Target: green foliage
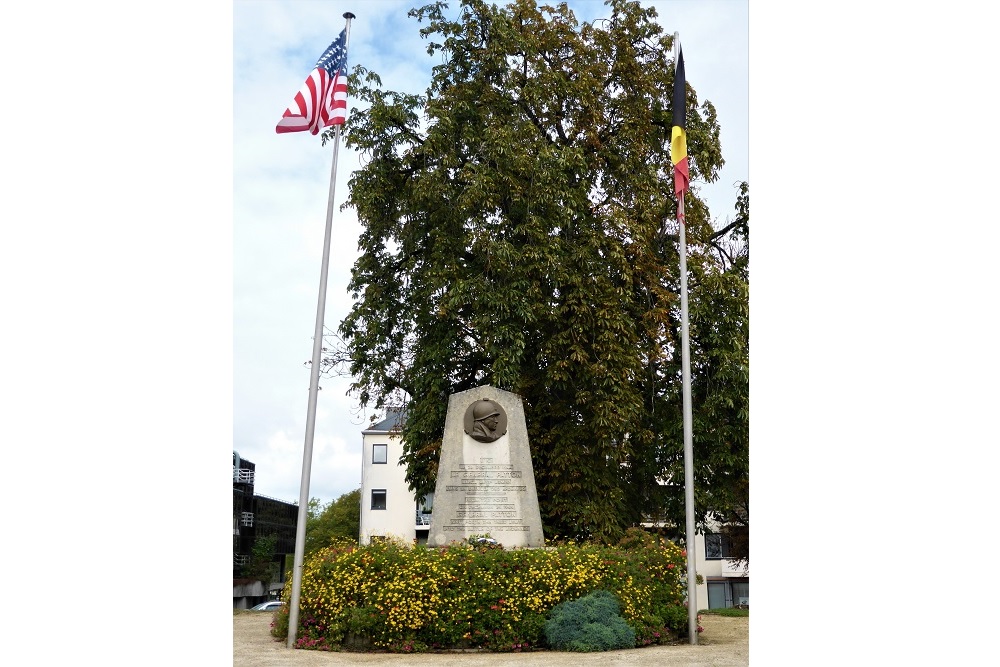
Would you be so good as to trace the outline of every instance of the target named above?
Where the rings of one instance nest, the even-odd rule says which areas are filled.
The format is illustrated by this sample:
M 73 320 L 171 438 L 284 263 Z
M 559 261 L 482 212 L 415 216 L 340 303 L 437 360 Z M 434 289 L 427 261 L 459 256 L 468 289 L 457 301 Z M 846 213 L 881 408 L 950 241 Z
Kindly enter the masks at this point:
M 431 53 L 442 57 L 423 95 L 382 90 L 379 75 L 356 66 L 349 85 L 356 100 L 346 127 L 347 145 L 365 155 L 364 166 L 351 175 L 349 200 L 363 226 L 350 286 L 355 305 L 338 327 L 345 346 L 332 356 L 346 361 L 358 401 L 377 408 L 405 403 L 408 417 L 402 433 L 408 481 L 418 497 L 434 491 L 448 395 L 488 383 L 523 396 L 543 523 L 549 533 L 612 543 L 647 514 L 683 527 L 684 515 L 680 366 L 679 252 L 669 152 L 672 117 L 672 34 L 655 21 L 655 12 L 628 0 L 609 0 L 609 20 L 581 24 L 566 5 L 538 7 L 533 0 L 517 0 L 505 6 L 481 0 L 465 0 L 451 17 L 442 1 L 412 10 Z M 685 201 L 688 259 L 697 480 L 699 520 L 732 500 L 730 487 L 747 469 L 748 342 L 747 311 L 748 214 L 717 233 L 696 183 L 714 181 L 723 162 L 715 108 L 689 84 L 685 103 L 692 189 Z M 744 189 L 738 208 L 750 206 Z
M 597 590 L 579 599 L 564 602 L 554 608 L 544 628 L 546 640 L 549 646 L 556 649 L 582 652 L 601 651 L 634 647 L 636 642 L 636 633 L 619 614 L 620 606 L 614 595 L 604 590 Z
M 342 495 L 343 496 L 323 507 L 316 498 L 310 500 L 306 529 L 305 554 L 309 554 L 336 541 L 343 540 L 357 540 L 360 532 L 360 488 Z
M 297 635 L 326 648 L 371 648 L 409 652 L 458 646 L 475 647 L 496 651 L 522 651 L 544 645 L 546 616 L 559 604 L 599 590 L 614 590 L 621 598 L 621 616 L 632 632 L 632 646 L 667 641 L 679 633 L 660 619 L 671 617 L 671 608 L 684 609 L 684 587 L 680 580 L 684 559 L 682 549 L 671 543 L 651 543 L 626 549 L 592 544 L 562 544 L 543 549 L 502 550 L 456 542 L 441 550 L 389 540 L 362 547 L 346 541 L 316 551 L 305 563 L 301 587 L 300 627 Z M 272 633 L 277 637 L 288 637 L 287 612 L 278 612 Z M 612 631 L 620 641 L 621 628 Z M 290 581 L 283 596 L 290 597 Z
M 749 609 L 729 608 L 719 608 L 717 609 L 708 609 L 699 611 L 699 614 L 723 616 L 728 617 L 749 617 Z
M 287 638 L 290 618 L 290 612 L 287 604 L 281 606 L 273 615 L 273 619 L 270 626 L 270 634 L 276 638 Z M 290 592 L 286 591 L 284 599 L 287 600 L 290 598 Z
M 686 634 L 688 627 L 688 609 L 686 606 L 682 607 L 675 606 L 664 610 L 662 617 L 663 624 L 673 629 L 680 635 Z
M 253 544 L 248 564 L 243 569 L 243 577 L 258 580 L 266 584 L 276 578 L 272 561 L 277 541 L 276 535 L 263 535 L 256 538 Z

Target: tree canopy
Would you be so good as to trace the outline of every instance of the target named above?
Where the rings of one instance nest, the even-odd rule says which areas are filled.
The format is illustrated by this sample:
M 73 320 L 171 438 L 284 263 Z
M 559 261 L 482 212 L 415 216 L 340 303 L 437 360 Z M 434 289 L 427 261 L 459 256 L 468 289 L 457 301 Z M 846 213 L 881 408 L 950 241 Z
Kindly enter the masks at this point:
M 361 504 L 360 489 L 356 489 L 325 505 L 315 498 L 309 499 L 304 552 L 308 554 L 327 546 L 332 542 L 340 538 L 352 540 L 357 540 L 360 533 L 360 510 Z
M 499 6 L 480 0 L 462 0 L 454 19 L 443 1 L 412 10 L 431 53 L 441 57 L 424 95 L 383 90 L 377 73 L 355 66 L 349 85 L 358 103 L 345 125 L 347 146 L 363 154 L 363 166 L 351 176 L 347 206 L 354 207 L 363 226 L 350 286 L 355 305 L 340 325 L 341 354 L 360 403 L 377 408 L 405 405 L 408 417 L 403 430 L 407 479 L 418 496 L 433 492 L 449 394 L 489 383 L 523 397 L 543 520 L 548 534 L 610 540 L 648 517 L 684 524 L 678 245 L 670 154 L 673 37 L 655 21 L 656 12 L 626 0 L 610 0 L 608 19 L 581 24 L 565 4 L 540 7 L 530 0 Z M 716 231 L 697 184 L 714 181 L 723 162 L 715 108 L 687 82 L 686 123 L 692 190 L 685 199 L 698 518 L 732 500 L 747 472 L 748 336 L 748 191 L 744 183 L 735 221 Z

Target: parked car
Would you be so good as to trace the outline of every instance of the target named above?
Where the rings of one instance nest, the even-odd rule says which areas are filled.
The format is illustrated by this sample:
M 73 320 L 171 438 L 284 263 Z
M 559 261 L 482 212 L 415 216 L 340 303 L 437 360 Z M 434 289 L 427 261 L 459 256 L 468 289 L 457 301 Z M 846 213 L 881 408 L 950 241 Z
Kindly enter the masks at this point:
M 252 611 L 275 611 L 279 609 L 284 603 L 279 600 L 273 600 L 261 603 L 251 608 Z

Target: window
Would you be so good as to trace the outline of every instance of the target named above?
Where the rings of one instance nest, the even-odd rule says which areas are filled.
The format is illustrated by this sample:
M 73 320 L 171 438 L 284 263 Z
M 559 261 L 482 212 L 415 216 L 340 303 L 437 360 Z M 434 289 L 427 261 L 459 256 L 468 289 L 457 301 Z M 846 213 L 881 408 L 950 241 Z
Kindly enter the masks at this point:
M 373 455 L 372 464 L 387 464 L 387 444 L 373 444 Z
M 730 540 L 725 535 L 714 533 L 705 533 L 705 556 L 706 560 L 729 558 L 731 549 L 730 546 Z
M 708 609 L 728 608 L 736 606 L 743 607 L 749 607 L 749 582 L 748 578 L 730 579 L 711 578 L 707 581 L 708 595 Z
M 748 593 L 749 585 L 748 580 L 735 580 L 730 582 L 733 604 L 739 606 L 748 606 L 749 591 Z
M 705 559 L 721 559 L 722 548 L 721 541 L 722 536 L 718 534 L 708 534 L 706 533 L 704 537 L 705 545 Z
M 371 500 L 371 510 L 386 510 L 386 489 L 377 489 L 372 491 Z

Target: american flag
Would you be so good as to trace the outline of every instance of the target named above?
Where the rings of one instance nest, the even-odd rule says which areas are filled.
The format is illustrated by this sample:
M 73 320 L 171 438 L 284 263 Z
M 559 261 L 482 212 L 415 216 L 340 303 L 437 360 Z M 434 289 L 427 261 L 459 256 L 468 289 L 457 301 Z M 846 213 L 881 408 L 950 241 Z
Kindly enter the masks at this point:
M 288 107 L 276 127 L 276 133 L 308 131 L 315 135 L 325 127 L 344 123 L 347 112 L 347 82 L 346 78 L 347 56 L 346 42 L 347 36 L 346 28 L 320 57 L 315 67 L 295 97 L 293 104 Z

